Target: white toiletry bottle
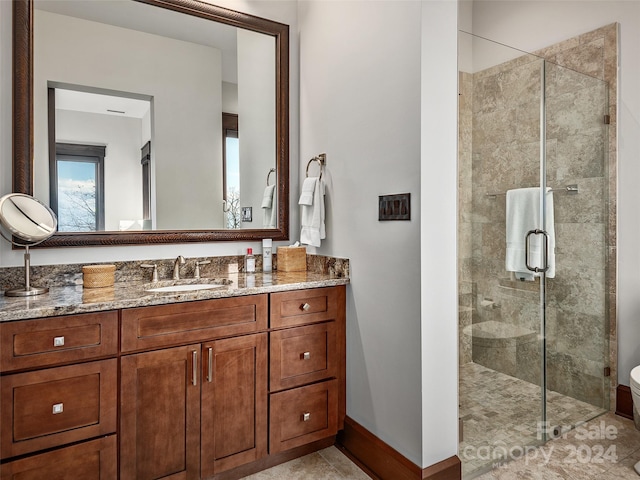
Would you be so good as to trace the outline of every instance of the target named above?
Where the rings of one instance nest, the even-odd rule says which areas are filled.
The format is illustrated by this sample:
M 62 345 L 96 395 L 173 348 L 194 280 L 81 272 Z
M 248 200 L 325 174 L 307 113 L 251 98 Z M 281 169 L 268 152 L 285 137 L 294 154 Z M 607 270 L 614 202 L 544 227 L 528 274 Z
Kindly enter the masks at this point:
M 272 239 L 263 239 L 262 243 L 263 245 L 263 252 L 262 250 L 263 258 L 263 272 L 272 272 Z
M 247 253 L 245 259 L 245 273 L 254 273 L 255 271 L 255 258 L 252 251 L 252 248 L 248 248 Z

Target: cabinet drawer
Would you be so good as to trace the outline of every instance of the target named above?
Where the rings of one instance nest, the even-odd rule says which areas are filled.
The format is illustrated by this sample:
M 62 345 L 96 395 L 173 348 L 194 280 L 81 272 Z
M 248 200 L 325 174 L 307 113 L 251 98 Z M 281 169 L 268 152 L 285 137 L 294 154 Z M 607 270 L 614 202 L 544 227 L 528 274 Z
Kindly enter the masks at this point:
M 270 454 L 286 450 L 337 434 L 338 415 L 337 380 L 331 380 L 325 382 L 276 393 L 270 395 Z
M 2 465 L 0 479 L 6 480 L 74 479 L 91 480 L 115 480 L 117 476 L 117 460 L 116 435 L 110 435 L 99 439 L 82 443 L 57 450 L 16 460 Z
M 332 321 L 314 325 L 293 328 L 271 332 L 270 365 L 270 391 L 276 391 L 311 383 L 336 376 L 338 361 L 336 338 L 336 323 Z
M 101 361 L 5 376 L 2 380 L 1 391 L 1 411 L 3 428 L 1 435 L 1 458 L 7 458 L 115 432 L 116 428 L 117 382 L 117 359 L 110 359 Z
M 226 336 L 258 332 L 267 328 L 268 301 L 267 295 L 246 296 L 157 306 L 126 309 L 122 311 L 122 351 L 124 352 L 198 342 Z
M 271 294 L 271 327 L 275 328 L 293 326 L 330 320 L 335 319 L 338 311 L 338 287 L 322 288 L 285 292 L 279 292 Z
M 116 311 L 104 312 L 12 322 L 4 322 L 0 324 L 0 365 L 2 372 L 47 366 L 74 362 L 117 354 L 118 315 Z

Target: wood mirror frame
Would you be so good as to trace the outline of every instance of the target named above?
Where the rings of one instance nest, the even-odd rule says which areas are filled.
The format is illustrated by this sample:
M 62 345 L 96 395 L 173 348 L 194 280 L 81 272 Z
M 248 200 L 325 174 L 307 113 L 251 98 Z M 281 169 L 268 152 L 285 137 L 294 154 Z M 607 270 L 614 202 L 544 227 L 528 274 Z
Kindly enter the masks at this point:
M 274 229 L 185 230 L 166 230 L 135 232 L 103 232 L 57 233 L 39 246 L 44 247 L 128 245 L 182 243 L 222 241 L 255 241 L 265 238 L 276 240 L 288 240 L 289 220 L 289 29 L 287 25 L 195 0 L 132 0 L 184 14 L 191 15 L 269 35 L 275 37 L 276 53 L 276 163 L 277 169 L 278 227 Z M 32 0 L 13 0 L 13 192 L 33 195 L 33 39 L 34 29 Z

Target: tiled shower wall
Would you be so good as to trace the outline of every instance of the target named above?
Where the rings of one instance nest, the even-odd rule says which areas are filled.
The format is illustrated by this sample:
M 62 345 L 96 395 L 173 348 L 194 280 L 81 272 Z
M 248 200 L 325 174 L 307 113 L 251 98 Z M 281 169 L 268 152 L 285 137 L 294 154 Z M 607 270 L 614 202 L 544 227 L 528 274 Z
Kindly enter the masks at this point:
M 615 23 L 536 53 L 571 70 L 546 63 L 547 141 L 547 183 L 555 189 L 577 183 L 581 191 L 576 195 L 554 194 L 556 241 L 556 277 L 547 281 L 547 307 L 548 386 L 553 390 L 608 409 L 609 378 L 603 378 L 603 368 L 610 366 L 615 379 L 615 347 L 615 334 L 615 96 L 617 53 L 617 27 Z M 487 349 L 486 344 L 473 346 L 470 335 L 463 333 L 469 324 L 491 321 L 509 323 L 533 332 L 539 331 L 537 283 L 512 281 L 504 268 L 505 246 L 505 195 L 492 197 L 485 194 L 537 185 L 539 181 L 539 121 L 542 59 L 530 55 L 524 56 L 480 72 L 460 74 L 459 166 L 459 188 L 460 363 L 491 361 L 490 367 L 535 383 L 539 383 L 539 345 L 528 336 Z M 604 110 L 603 89 L 598 81 L 578 74 L 573 69 L 603 80 L 608 84 L 610 124 L 608 141 L 602 134 Z M 482 307 L 482 299 L 494 302 L 488 307 Z
M 472 346 L 471 337 L 464 333 L 464 329 L 471 325 L 474 306 L 474 295 L 472 277 L 472 176 L 472 112 L 473 77 L 470 73 L 460 72 L 459 77 L 459 113 L 458 146 L 458 265 L 459 293 L 459 364 L 463 365 L 472 361 Z

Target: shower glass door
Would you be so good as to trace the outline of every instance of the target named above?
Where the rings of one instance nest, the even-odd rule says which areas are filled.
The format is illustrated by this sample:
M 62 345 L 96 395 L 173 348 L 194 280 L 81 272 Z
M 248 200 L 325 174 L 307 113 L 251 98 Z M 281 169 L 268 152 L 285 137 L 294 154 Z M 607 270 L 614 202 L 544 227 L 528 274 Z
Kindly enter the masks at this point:
M 609 187 L 607 158 L 608 144 L 608 90 L 604 81 L 549 62 L 545 62 L 544 101 L 545 105 L 546 183 L 554 188 L 555 276 L 546 281 L 546 408 L 545 429 L 552 437 L 609 409 L 609 347 L 607 265 Z
M 540 201 L 541 177 L 541 118 L 543 114 L 544 61 L 538 57 L 462 32 L 459 38 L 460 89 L 459 102 L 459 198 L 460 366 L 460 443 L 459 454 L 466 479 L 522 454 L 542 442 L 538 430 L 543 421 L 543 334 L 541 320 L 544 314 L 544 277 L 528 270 L 525 264 L 525 238 L 528 230 L 544 230 L 544 218 L 534 218 L 514 226 L 519 231 L 507 252 L 508 231 L 507 191 L 525 189 L 535 211 Z M 537 235 L 529 238 L 532 246 L 540 241 Z
M 459 33 L 459 58 L 459 338 L 460 456 L 464 478 L 471 478 L 519 456 L 553 436 L 604 411 L 608 390 L 603 368 L 608 359 L 608 331 L 604 328 L 606 243 L 602 223 L 606 221 L 605 128 L 602 123 L 607 94 L 601 82 L 553 64 L 538 57 L 465 33 Z M 581 351 L 587 335 L 589 350 Z M 584 322 L 589 325 L 588 331 L 580 331 Z

